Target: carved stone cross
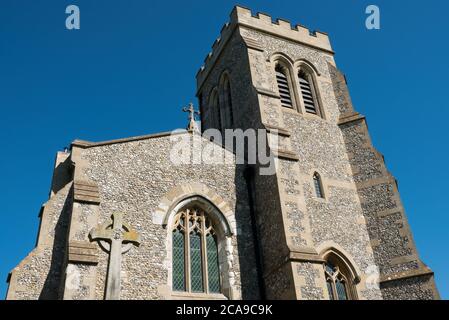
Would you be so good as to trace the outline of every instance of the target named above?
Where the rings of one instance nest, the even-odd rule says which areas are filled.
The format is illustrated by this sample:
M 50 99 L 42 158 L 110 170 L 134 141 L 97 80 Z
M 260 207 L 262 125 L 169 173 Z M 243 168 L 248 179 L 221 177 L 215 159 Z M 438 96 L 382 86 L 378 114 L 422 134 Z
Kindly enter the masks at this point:
M 98 241 L 100 246 L 107 252 L 109 253 L 109 262 L 107 275 L 106 300 L 120 300 L 121 261 L 122 255 L 123 254 L 130 250 L 132 245 L 140 246 L 140 235 L 135 231 L 130 228 L 127 224 L 123 222 L 123 213 L 114 213 L 112 216 L 112 223 L 108 222 L 91 231 L 90 236 L 91 241 Z
M 187 128 L 187 130 L 192 131 L 197 130 L 197 127 L 195 121 L 195 115 L 200 115 L 200 112 L 194 110 L 194 106 L 193 103 L 190 103 L 188 107 L 185 107 L 181 110 L 184 112 L 189 112 L 189 124 Z

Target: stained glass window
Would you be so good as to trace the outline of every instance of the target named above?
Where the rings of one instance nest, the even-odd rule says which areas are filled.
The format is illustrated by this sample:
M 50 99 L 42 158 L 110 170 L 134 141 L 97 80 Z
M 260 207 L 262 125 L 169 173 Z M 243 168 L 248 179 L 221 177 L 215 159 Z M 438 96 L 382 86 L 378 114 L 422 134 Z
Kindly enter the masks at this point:
M 221 283 L 220 276 L 218 251 L 217 238 L 211 222 L 203 211 L 195 206 L 181 211 L 175 216 L 173 228 L 173 266 L 172 270 L 173 276 L 173 290 L 198 293 L 220 293 L 221 289 L 220 284 Z

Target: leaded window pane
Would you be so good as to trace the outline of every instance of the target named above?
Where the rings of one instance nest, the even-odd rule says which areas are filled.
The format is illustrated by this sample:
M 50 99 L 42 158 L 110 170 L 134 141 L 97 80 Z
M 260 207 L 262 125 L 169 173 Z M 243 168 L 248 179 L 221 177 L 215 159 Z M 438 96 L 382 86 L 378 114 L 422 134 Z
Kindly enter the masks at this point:
M 177 291 L 185 291 L 185 241 L 184 234 L 177 229 L 173 233 L 173 273 L 172 277 L 173 279 L 173 289 Z
M 209 291 L 213 293 L 220 293 L 220 276 L 218 258 L 218 252 L 216 240 L 214 236 L 209 233 L 206 238 L 207 252 L 208 277 L 209 287 Z
M 327 282 L 327 287 L 330 299 L 331 300 L 335 300 L 335 299 L 332 286 L 332 282 L 328 281 Z
M 347 300 L 346 286 L 345 283 L 339 280 L 337 280 L 336 285 L 337 293 L 339 301 L 340 300 Z
M 320 198 L 324 198 L 324 194 L 322 188 L 321 180 L 318 174 L 315 174 L 313 177 L 314 185 L 316 196 L 316 197 Z
M 191 290 L 194 292 L 203 292 L 203 277 L 202 262 L 201 241 L 201 237 L 199 233 L 191 233 L 190 236 L 190 252 L 191 268 L 190 273 L 191 271 Z
M 328 261 L 325 265 L 325 273 L 327 289 L 329 293 L 329 298 L 332 300 L 347 300 L 355 298 L 348 293 L 349 287 L 346 276 L 341 271 L 339 265 L 336 266 Z
M 172 266 L 173 290 L 178 291 L 216 293 L 220 293 L 220 275 L 218 253 L 218 243 L 212 222 L 208 218 L 204 211 L 196 207 L 191 207 L 179 212 L 174 218 L 173 229 L 173 264 Z

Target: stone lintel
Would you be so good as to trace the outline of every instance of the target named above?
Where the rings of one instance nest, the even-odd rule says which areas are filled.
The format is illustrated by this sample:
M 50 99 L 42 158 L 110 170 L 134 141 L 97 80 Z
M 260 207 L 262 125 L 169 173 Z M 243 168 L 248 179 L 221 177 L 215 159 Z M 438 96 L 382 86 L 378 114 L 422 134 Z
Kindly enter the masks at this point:
M 277 131 L 278 135 L 288 137 L 292 136 L 291 135 L 291 133 L 287 130 L 283 128 L 277 126 L 266 124 L 264 124 L 264 125 L 266 129 L 269 133 L 275 133 L 272 131 Z
M 299 161 L 299 156 L 295 153 L 287 150 L 283 150 L 279 149 L 277 150 L 273 150 L 274 153 L 276 157 L 286 160 L 295 161 Z
M 97 198 L 85 196 L 83 196 L 80 195 L 74 199 L 78 202 L 84 203 L 99 204 L 100 202 L 101 201 Z
M 365 119 L 365 116 L 357 112 L 355 112 L 351 114 L 347 114 L 340 118 L 338 124 L 339 126 L 342 125 L 350 123 L 356 121 Z
M 69 250 L 68 258 L 69 262 L 73 263 L 88 264 L 98 264 L 98 250 L 97 246 L 98 245 L 83 241 L 70 241 L 69 246 Z
M 268 90 L 264 88 L 256 87 L 255 89 L 258 94 L 266 96 L 277 99 L 280 99 L 280 97 L 278 93 Z
M 320 264 L 325 262 L 325 260 L 321 258 L 315 249 L 310 247 L 297 247 L 293 248 L 287 249 L 288 253 L 283 258 L 281 263 L 274 267 L 270 270 L 267 270 L 264 274 L 264 278 L 268 278 L 274 273 L 283 268 L 285 264 L 293 262 L 303 262 L 316 263 L 320 263 Z
M 83 181 L 75 181 L 74 184 L 74 200 L 80 202 L 85 202 L 90 203 L 99 204 L 100 202 L 99 190 L 97 185 L 91 182 Z
M 264 50 L 264 48 L 259 44 L 257 40 L 248 37 L 244 37 L 244 35 L 242 38 L 244 42 L 248 48 L 263 52 Z
M 314 248 L 306 247 L 294 247 L 296 248 L 291 248 L 289 253 L 288 255 L 288 259 L 289 261 L 302 262 L 323 263 L 325 262 L 325 260 L 321 258 L 317 252 Z

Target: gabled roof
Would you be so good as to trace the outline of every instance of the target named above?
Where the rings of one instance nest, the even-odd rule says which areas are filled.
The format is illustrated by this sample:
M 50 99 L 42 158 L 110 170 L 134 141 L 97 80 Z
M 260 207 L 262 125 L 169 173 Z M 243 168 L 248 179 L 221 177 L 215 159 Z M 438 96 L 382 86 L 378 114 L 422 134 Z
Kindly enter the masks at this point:
M 193 132 L 184 130 L 175 131 L 165 132 L 158 133 L 132 137 L 117 139 L 98 142 L 93 142 L 84 140 L 76 139 L 71 143 L 71 147 L 89 148 L 93 147 L 117 144 L 130 142 L 150 139 L 170 136 L 173 135 L 187 134 L 191 134 Z

